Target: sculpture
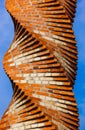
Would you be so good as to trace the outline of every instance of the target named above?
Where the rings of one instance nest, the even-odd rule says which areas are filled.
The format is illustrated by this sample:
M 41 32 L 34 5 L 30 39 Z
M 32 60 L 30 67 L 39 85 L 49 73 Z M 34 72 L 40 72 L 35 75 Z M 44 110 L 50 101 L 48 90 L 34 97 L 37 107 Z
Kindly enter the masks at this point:
M 78 120 L 79 122 L 78 115 L 77 104 L 74 96 L 73 89 L 74 82 L 76 73 L 77 55 L 77 50 L 74 32 L 72 28 L 73 21 L 75 13 L 76 4 L 76 0 L 18 0 L 6 0 L 6 9 L 10 14 L 14 23 L 15 35 L 12 43 L 10 47 L 6 53 L 3 61 L 4 69 L 10 80 L 12 84 L 13 90 L 13 97 L 11 102 L 8 108 L 4 114 L 0 122 L 0 130 L 78 130 L 78 125 L 79 127 Z

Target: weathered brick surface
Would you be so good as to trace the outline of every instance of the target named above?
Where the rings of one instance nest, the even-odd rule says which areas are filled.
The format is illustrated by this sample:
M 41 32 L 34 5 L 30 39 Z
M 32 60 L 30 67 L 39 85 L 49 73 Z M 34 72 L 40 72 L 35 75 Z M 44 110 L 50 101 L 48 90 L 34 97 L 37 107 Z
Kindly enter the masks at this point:
M 78 113 L 77 106 L 73 91 L 72 91 L 76 73 L 76 69 L 77 51 L 76 43 L 74 33 L 72 29 L 72 24 L 75 12 L 76 0 L 17 0 L 6 0 L 6 7 L 8 11 L 12 17 L 14 23 L 15 31 L 15 36 L 12 43 L 4 57 L 3 64 L 4 64 L 4 68 L 6 72 L 12 83 L 13 89 L 13 97 L 11 102 L 8 108 L 4 114 L 0 122 L 0 130 L 78 130 Z

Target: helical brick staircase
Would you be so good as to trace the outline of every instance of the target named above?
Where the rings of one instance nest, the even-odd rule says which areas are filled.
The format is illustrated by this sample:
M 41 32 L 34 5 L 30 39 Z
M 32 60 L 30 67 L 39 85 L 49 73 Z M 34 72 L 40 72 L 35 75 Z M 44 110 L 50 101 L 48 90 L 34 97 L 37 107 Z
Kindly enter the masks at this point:
M 6 8 L 10 15 L 13 21 L 14 25 L 14 31 L 15 35 L 12 43 L 5 55 L 3 61 L 4 69 L 10 80 L 12 84 L 13 90 L 13 96 L 10 104 L 0 121 L 0 130 L 78 130 L 79 124 L 77 105 L 73 90 L 74 80 L 75 82 L 77 59 L 77 50 L 75 38 L 73 29 L 72 29 L 75 13 L 76 4 L 76 0 L 6 0 Z

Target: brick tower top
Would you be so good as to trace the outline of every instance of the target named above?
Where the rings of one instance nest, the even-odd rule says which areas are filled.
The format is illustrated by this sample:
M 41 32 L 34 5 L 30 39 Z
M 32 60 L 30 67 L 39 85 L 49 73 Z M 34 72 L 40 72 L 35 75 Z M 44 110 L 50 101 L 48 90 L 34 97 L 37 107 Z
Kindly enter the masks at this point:
M 79 127 L 78 120 L 79 122 L 78 115 L 77 104 L 74 96 L 73 89 L 76 74 L 77 54 L 77 50 L 74 32 L 72 28 L 72 24 L 74 20 L 76 3 L 76 0 L 18 0 L 6 0 L 6 6 L 7 10 L 10 14 L 14 23 L 15 35 L 12 43 L 5 55 L 3 62 L 4 68 L 6 72 L 12 83 L 13 89 L 14 94 L 11 102 L 7 110 L 3 116 L 0 122 L 0 130 L 58 130 L 78 130 L 78 125 Z

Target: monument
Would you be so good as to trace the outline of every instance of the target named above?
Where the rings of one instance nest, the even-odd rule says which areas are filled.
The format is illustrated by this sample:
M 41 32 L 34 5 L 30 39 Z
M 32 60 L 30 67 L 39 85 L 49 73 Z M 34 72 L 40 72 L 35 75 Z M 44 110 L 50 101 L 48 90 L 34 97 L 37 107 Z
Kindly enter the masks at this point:
M 78 130 L 79 124 L 77 105 L 76 100 L 74 96 L 73 88 L 76 74 L 77 56 L 77 50 L 75 38 L 73 29 L 72 29 L 75 13 L 76 4 L 76 0 L 6 0 L 6 8 L 10 15 L 13 21 L 14 25 L 14 31 L 15 35 L 12 43 L 5 55 L 3 61 L 4 70 L 8 76 L 12 84 L 13 90 L 13 96 L 10 104 L 3 116 L 0 122 L 0 130 Z

